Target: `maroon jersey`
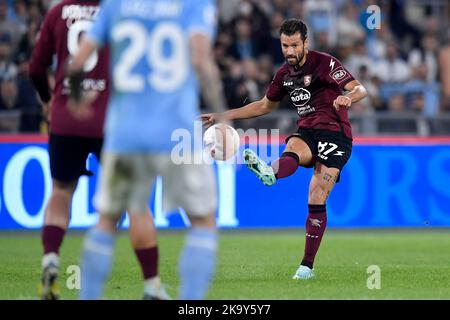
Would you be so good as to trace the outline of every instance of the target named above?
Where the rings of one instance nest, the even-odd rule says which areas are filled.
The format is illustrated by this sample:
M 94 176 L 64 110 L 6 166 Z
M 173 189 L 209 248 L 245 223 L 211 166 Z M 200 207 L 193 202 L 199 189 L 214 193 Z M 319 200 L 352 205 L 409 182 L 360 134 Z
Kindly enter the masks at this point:
M 68 80 L 65 76 L 65 66 L 69 57 L 77 52 L 80 36 L 89 29 L 99 10 L 99 1 L 91 0 L 65 0 L 51 9 L 46 16 L 41 28 L 39 37 L 35 46 L 30 63 L 30 76 L 42 101 L 47 102 L 53 97 L 51 108 L 51 116 L 50 131 L 55 134 L 69 136 L 93 137 L 98 138 L 103 137 L 103 125 L 109 90 L 108 72 L 109 64 L 109 55 L 106 48 L 100 50 L 91 56 L 85 66 L 86 77 L 82 84 L 84 89 L 90 91 L 97 91 L 99 95 L 93 104 L 94 114 L 92 118 L 81 121 L 73 117 L 67 107 L 68 96 L 70 92 Z M 51 94 L 47 73 L 47 69 L 52 65 L 54 56 L 56 56 L 55 86 L 53 94 Z
M 313 51 L 309 51 L 304 65 L 300 67 L 296 66 L 294 67 L 286 63 L 279 69 L 267 91 L 266 96 L 270 101 L 279 101 L 287 94 L 288 94 L 300 117 L 297 123 L 300 128 L 304 128 L 323 129 L 333 131 L 343 131 L 347 137 L 352 138 L 352 132 L 346 108 L 340 108 L 338 112 L 333 106 L 333 102 L 337 96 L 341 95 L 345 85 L 355 79 L 342 65 L 337 59 L 330 55 L 321 52 Z

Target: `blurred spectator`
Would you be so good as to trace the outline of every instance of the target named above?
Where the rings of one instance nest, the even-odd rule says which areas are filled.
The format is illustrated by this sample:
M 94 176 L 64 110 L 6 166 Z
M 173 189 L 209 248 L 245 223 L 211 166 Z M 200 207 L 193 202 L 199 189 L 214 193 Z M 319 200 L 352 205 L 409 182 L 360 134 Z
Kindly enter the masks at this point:
M 439 60 L 440 80 L 442 84 L 442 97 L 441 110 L 445 112 L 450 112 L 450 33 L 449 37 L 444 47 L 440 49 L 439 56 Z
M 266 51 L 266 45 L 270 37 L 267 31 L 270 27 L 270 21 L 266 13 L 262 10 L 260 6 L 259 1 L 253 0 L 242 0 L 241 9 L 243 5 L 246 9 L 241 11 L 239 16 L 246 19 L 250 23 L 251 29 L 251 36 L 254 41 L 259 44 L 257 49 L 262 51 Z
M 284 63 L 285 59 L 282 53 L 281 46 L 279 38 L 279 31 L 282 24 L 285 18 L 280 11 L 274 11 L 271 18 L 271 23 L 270 36 L 268 44 L 268 48 L 267 51 L 271 56 L 275 65 L 278 66 Z
M 375 71 L 377 75 L 383 82 L 390 83 L 399 83 L 407 81 L 410 75 L 410 69 L 406 62 L 401 59 L 398 52 L 397 46 L 395 42 L 391 42 L 386 46 L 386 51 L 385 58 L 380 61 L 377 65 Z
M 254 59 L 246 59 L 242 61 L 244 83 L 243 81 L 245 87 L 248 94 L 248 102 L 256 101 L 260 99 L 263 94 L 261 91 L 260 84 L 258 80 L 259 72 L 257 64 Z
M 8 14 L 8 0 L 0 0 L 0 34 L 4 35 L 7 34 L 10 38 L 11 45 L 13 52 L 16 50 L 18 42 L 21 36 L 21 30 L 20 25 L 16 22 L 12 21 Z
M 310 49 L 329 53 L 340 59 L 344 64 L 368 89 L 369 98 L 353 106 L 351 111 L 355 117 L 371 117 L 372 111 L 377 111 L 377 116 L 395 113 L 393 122 L 387 121 L 384 129 L 398 130 L 395 123 L 403 112 L 429 117 L 439 117 L 439 112 L 450 112 L 450 1 L 360 0 L 218 0 L 220 25 L 217 36 L 214 51 L 221 73 L 229 107 L 237 107 L 259 95 L 263 95 L 273 76 L 274 69 L 284 63 L 279 40 L 279 28 L 284 19 L 292 17 L 304 19 L 309 28 Z M 10 82 L 15 82 L 18 94 L 12 111 L 39 117 L 39 105 L 34 94 L 30 94 L 29 80 L 25 74 L 27 59 L 33 48 L 45 11 L 62 0 L 0 0 L 0 81 L 5 82 L 4 87 L 10 86 L 6 105 L 11 105 L 14 90 Z M 369 30 L 366 21 L 370 15 L 365 9 L 372 4 L 379 5 L 381 15 L 380 28 Z M 35 131 L 38 120 L 32 116 L 27 120 L 23 119 L 21 129 Z M 292 110 L 292 103 L 288 99 L 281 101 L 280 110 Z M 368 128 L 363 124 L 371 121 L 363 121 L 360 129 Z M 257 126 L 256 122 L 246 123 Z M 410 125 L 403 128 L 410 130 Z
M 274 65 L 271 56 L 266 54 L 267 55 L 261 55 L 258 60 L 258 74 L 257 72 L 258 80 L 263 94 L 264 94 L 274 75 L 273 76 Z
M 437 59 L 439 45 L 438 43 L 438 39 L 430 33 L 426 33 L 422 38 L 421 43 L 421 47 L 414 49 L 409 53 L 408 59 L 408 63 L 412 70 L 414 74 L 418 68 L 425 64 L 427 70 L 426 81 L 430 83 L 437 80 L 438 68 L 438 57 Z
M 344 64 L 350 73 L 354 75 L 356 79 L 360 78 L 359 72 L 361 67 L 365 65 L 365 71 L 367 70 L 368 74 L 373 74 L 374 70 L 373 70 L 375 62 L 368 56 L 366 47 L 365 43 L 362 39 L 355 42 L 354 47 L 351 54 L 347 58 L 344 62 Z
M 15 20 L 16 24 L 17 24 L 20 31 L 20 34 L 23 34 L 27 32 L 28 24 L 28 14 L 27 5 L 25 0 L 15 0 L 13 1 L 13 5 Z
M 232 45 L 230 49 L 230 53 L 235 59 L 239 60 L 243 60 L 249 58 L 255 58 L 259 55 L 260 49 L 258 44 L 251 36 L 252 34 L 251 25 L 248 19 L 240 17 L 236 20 L 235 25 L 235 41 Z
M 414 111 L 419 111 L 424 115 L 428 117 L 437 116 L 439 111 L 439 87 L 436 81 L 428 81 L 427 77 L 428 73 L 426 64 L 422 64 L 416 68 L 413 78 L 406 83 L 403 88 L 407 101 L 407 105 L 411 106 Z M 418 98 L 420 98 L 421 108 L 417 108 Z
M 310 49 L 312 49 L 330 54 L 334 56 L 338 55 L 334 52 L 334 48 L 329 45 L 330 41 L 328 39 L 328 33 L 323 31 L 315 34 L 314 47 Z
M 295 1 L 290 5 L 289 10 L 286 16 L 286 18 L 297 18 L 303 20 L 305 19 L 305 14 L 304 1 Z
M 291 12 L 291 1 L 287 0 L 272 0 L 272 6 L 274 11 L 280 12 L 283 16 L 288 17 Z M 295 2 L 300 2 L 298 1 L 297 1 Z
M 18 103 L 18 92 L 17 88 L 16 83 L 13 79 L 4 79 L 1 83 L 0 94 L 0 109 L 5 110 L 10 110 L 17 109 Z
M 372 37 L 371 36 L 366 39 L 368 52 L 370 58 L 375 61 L 379 61 L 385 57 L 386 51 L 387 43 L 394 41 L 394 37 L 390 31 L 389 26 L 385 20 L 381 20 L 380 28 L 375 30 Z
M 42 23 L 43 19 L 43 12 L 42 3 L 39 1 L 32 1 L 28 3 L 28 19 L 29 23 L 34 22 L 38 24 L 39 25 Z
M 0 34 L 0 81 L 4 79 L 10 79 L 14 78 L 17 74 L 17 68 L 15 64 L 11 61 L 12 49 L 11 38 L 8 33 Z
M 353 3 L 347 2 L 343 7 L 341 13 L 337 19 L 335 27 L 337 31 L 337 38 L 339 42 L 343 39 L 352 44 L 359 40 L 364 39 L 365 33 L 362 27 L 359 22 L 357 7 Z
M 415 93 L 411 98 L 411 109 L 413 112 L 422 113 L 424 112 L 425 106 L 425 102 L 424 95 L 420 93 Z
M 388 104 L 388 110 L 392 112 L 399 112 L 406 111 L 405 103 L 405 99 L 403 95 L 399 92 L 397 93 L 395 93 L 389 97 Z
M 358 71 L 356 74 L 358 74 L 357 79 L 363 84 L 366 89 L 368 93 L 368 97 L 362 100 L 358 103 L 359 113 L 371 113 L 375 110 L 379 111 L 383 109 L 383 104 L 380 98 L 379 93 L 379 86 L 378 88 L 379 82 L 376 77 L 372 77 L 366 64 L 361 64 Z M 354 109 L 352 105 L 351 110 Z
M 39 30 L 39 25 L 38 23 L 34 21 L 30 21 L 27 31 L 22 37 L 19 43 L 18 48 L 18 54 L 22 53 L 28 56 L 31 56 L 32 51 L 36 42 Z
M 234 62 L 230 67 L 229 71 L 224 78 L 224 90 L 226 97 L 227 103 L 229 107 L 237 107 L 241 105 L 245 99 L 247 101 L 248 93 L 243 85 L 243 78 L 242 67 L 239 62 Z
M 333 46 L 336 45 L 337 36 L 336 35 L 336 15 L 337 11 L 336 6 L 338 5 L 336 1 L 326 0 L 306 0 L 304 6 L 305 15 L 307 24 L 311 33 L 309 36 L 310 37 L 310 41 L 314 41 L 315 37 L 315 33 L 324 32 L 328 34 L 329 45 Z M 339 41 L 344 41 L 347 39 L 339 39 Z M 314 47 L 314 42 L 310 44 Z
M 229 24 L 237 15 L 239 11 L 241 0 L 218 0 L 219 16 L 220 22 L 224 24 Z
M 21 112 L 20 131 L 25 132 L 37 132 L 40 130 L 41 116 L 41 106 L 30 78 L 29 77 L 29 57 L 24 54 L 19 54 L 16 60 L 18 66 L 17 85 L 18 97 L 17 102 L 18 108 L 20 108 Z
M 16 132 L 19 130 L 20 122 L 20 109 L 18 105 L 18 94 L 16 84 L 13 79 L 3 79 L 0 84 L 0 114 L 2 115 L 0 118 L 0 131 L 9 132 Z
M 389 9 L 389 23 L 391 27 L 392 32 L 395 36 L 397 40 L 401 40 L 399 43 L 400 47 L 405 50 L 409 50 L 413 47 L 419 47 L 420 30 L 409 22 L 406 17 L 405 12 L 405 6 L 407 5 L 407 1 L 401 0 L 392 0 L 387 2 Z

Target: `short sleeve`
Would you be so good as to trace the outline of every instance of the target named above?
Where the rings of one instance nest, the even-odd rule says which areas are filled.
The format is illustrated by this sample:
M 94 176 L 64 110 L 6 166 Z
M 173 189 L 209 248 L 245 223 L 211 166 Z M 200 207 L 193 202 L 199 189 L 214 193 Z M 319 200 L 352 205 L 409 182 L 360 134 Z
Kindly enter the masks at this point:
M 324 64 L 324 68 L 326 68 L 325 75 L 326 81 L 332 84 L 338 85 L 341 90 L 344 90 L 345 85 L 350 82 L 354 80 L 353 75 L 344 67 L 340 61 L 335 58 L 330 56 L 330 60 L 329 63 Z
M 87 38 L 100 46 L 102 46 L 107 42 L 108 38 L 108 32 L 110 28 L 110 21 L 112 8 L 114 0 L 103 0 L 100 5 L 100 9 L 97 17 L 92 27 L 87 34 Z
M 215 2 L 212 0 L 186 0 L 187 5 L 185 9 L 185 23 L 188 34 L 190 36 L 193 34 L 199 33 L 203 34 L 209 38 L 213 40 L 216 34 L 217 20 L 217 15 Z
M 267 99 L 271 101 L 281 101 L 282 99 L 287 93 L 283 85 L 283 82 L 284 68 L 280 68 L 277 72 L 267 90 L 266 95 Z

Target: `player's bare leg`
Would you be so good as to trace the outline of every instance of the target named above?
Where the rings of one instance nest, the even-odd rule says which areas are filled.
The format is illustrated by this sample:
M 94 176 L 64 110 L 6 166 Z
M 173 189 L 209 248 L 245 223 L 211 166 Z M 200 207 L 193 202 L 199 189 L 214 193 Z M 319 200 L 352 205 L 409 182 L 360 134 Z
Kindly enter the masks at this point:
M 322 164 L 317 162 L 310 184 L 308 198 L 308 203 L 309 213 L 305 225 L 306 231 L 305 252 L 300 266 L 293 277 L 293 279 L 310 279 L 315 277 L 313 269 L 313 263 L 321 242 L 327 224 L 326 201 L 337 180 L 340 171 L 336 168 L 329 168 Z
M 184 300 L 195 300 L 204 299 L 210 284 L 212 281 L 215 270 L 217 250 L 217 234 L 215 218 L 215 212 L 211 212 L 206 216 L 201 218 L 197 215 L 189 215 L 191 224 L 191 228 L 187 233 L 184 247 L 182 251 L 179 263 L 180 285 L 179 299 Z
M 281 157 L 273 162 L 272 167 L 273 168 L 277 178 L 278 179 L 287 177 L 291 175 L 297 170 L 298 166 L 305 166 L 310 165 L 313 157 L 311 151 L 309 147 L 304 140 L 297 136 L 292 136 L 288 141 L 284 150 Z
M 170 298 L 161 284 L 158 272 L 159 252 L 158 253 L 156 229 L 149 207 L 147 207 L 145 213 L 134 213 L 130 212 L 129 216 L 130 220 L 129 234 L 130 240 L 135 252 L 137 258 L 141 267 L 144 281 L 144 300 L 169 300 Z
M 42 230 L 42 241 L 44 252 L 42 260 L 42 273 L 41 282 L 39 286 L 39 295 L 42 300 L 54 300 L 59 299 L 60 291 L 58 282 L 59 268 L 59 252 L 64 236 L 69 224 L 70 218 L 70 211 L 73 195 L 77 185 L 77 180 L 69 182 L 61 182 L 53 179 L 52 192 L 47 204 L 45 211 L 44 226 Z

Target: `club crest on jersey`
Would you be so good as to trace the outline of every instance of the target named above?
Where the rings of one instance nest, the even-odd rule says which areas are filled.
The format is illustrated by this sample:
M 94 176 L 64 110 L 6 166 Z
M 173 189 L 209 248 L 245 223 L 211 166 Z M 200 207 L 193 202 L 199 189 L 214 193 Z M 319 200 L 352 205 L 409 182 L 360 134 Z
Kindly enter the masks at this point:
M 305 75 L 303 79 L 304 83 L 304 86 L 308 86 L 310 85 L 312 76 L 310 75 Z
M 291 102 L 292 101 L 294 105 L 294 106 L 299 107 L 306 105 L 308 101 L 309 101 L 311 97 L 311 93 L 307 90 L 303 88 L 299 88 L 294 90 L 290 93 Z

